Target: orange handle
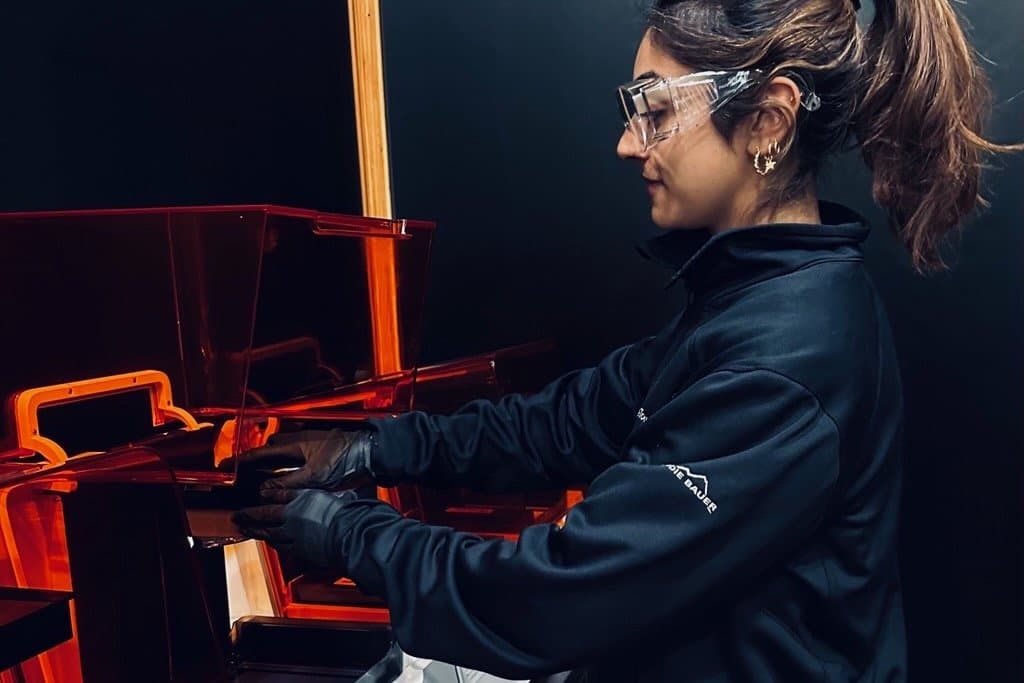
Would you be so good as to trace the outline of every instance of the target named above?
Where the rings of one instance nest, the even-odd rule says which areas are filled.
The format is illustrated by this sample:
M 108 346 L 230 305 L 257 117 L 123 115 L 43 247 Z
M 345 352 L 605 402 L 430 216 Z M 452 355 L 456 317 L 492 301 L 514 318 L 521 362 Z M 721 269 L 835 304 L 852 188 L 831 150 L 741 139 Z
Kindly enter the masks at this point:
M 68 456 L 60 445 L 40 434 L 38 416 L 40 409 L 49 406 L 65 404 L 142 389 L 149 389 L 153 425 L 157 426 L 173 420 L 182 421 L 186 430 L 193 431 L 201 427 L 197 420 L 185 410 L 173 405 L 170 378 L 161 371 L 147 370 L 142 371 L 35 388 L 21 392 L 15 396 L 15 424 L 17 435 L 18 447 L 40 453 L 50 464 L 60 464 L 66 461 Z

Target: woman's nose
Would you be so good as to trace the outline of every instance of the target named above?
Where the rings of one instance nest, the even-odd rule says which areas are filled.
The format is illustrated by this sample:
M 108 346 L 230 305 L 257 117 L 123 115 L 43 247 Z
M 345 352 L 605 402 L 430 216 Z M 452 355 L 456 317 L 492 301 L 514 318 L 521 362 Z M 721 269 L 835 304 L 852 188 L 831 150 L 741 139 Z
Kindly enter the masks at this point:
M 622 159 L 639 158 L 643 155 L 642 147 L 637 137 L 629 127 L 624 127 L 622 134 L 618 142 L 616 150 L 617 155 Z

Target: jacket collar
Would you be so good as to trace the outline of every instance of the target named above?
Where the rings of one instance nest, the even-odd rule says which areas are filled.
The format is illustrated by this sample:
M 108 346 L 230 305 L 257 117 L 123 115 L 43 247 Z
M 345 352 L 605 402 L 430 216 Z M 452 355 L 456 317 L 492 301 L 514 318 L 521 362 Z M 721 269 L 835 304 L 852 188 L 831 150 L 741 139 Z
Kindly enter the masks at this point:
M 732 289 L 793 271 L 816 260 L 841 260 L 861 258 L 860 243 L 866 239 L 870 229 L 859 214 L 843 206 L 828 202 L 819 202 L 822 224 L 781 223 L 738 228 L 712 235 L 708 230 L 673 230 L 638 245 L 638 249 L 644 257 L 673 269 L 674 273 L 666 288 L 682 278 L 688 290 L 696 294 L 709 293 Z

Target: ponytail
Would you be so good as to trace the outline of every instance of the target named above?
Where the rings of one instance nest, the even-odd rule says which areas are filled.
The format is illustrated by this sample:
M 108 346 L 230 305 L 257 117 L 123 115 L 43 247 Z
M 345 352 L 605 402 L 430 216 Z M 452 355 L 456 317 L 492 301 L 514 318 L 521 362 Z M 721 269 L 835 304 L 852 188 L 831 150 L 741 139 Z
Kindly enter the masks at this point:
M 991 98 L 987 80 L 948 0 L 875 0 L 876 16 L 866 35 L 867 82 L 855 114 L 855 128 L 865 159 L 873 174 L 873 199 L 888 212 L 918 271 L 943 269 L 940 247 L 944 236 L 955 230 L 974 207 L 987 205 L 979 193 L 982 165 L 987 154 L 1020 150 L 1023 146 L 999 145 L 986 140 L 981 133 L 989 113 Z
M 944 237 L 958 228 L 974 207 L 986 205 L 980 194 L 982 166 L 989 154 L 1023 150 L 1023 145 L 1001 145 L 988 141 L 982 132 L 989 113 L 991 97 L 986 78 L 948 0 L 875 0 L 875 18 L 866 33 L 857 28 L 857 0 L 656 0 L 647 20 L 653 42 L 668 55 L 697 71 L 758 68 L 773 73 L 790 72 L 812 84 L 821 104 L 813 113 L 800 113 L 787 162 L 772 180 L 780 201 L 806 194 L 808 183 L 829 155 L 849 148 L 849 142 L 858 142 L 873 173 L 873 197 L 888 213 L 918 272 L 944 268 L 940 252 Z M 722 135 L 729 140 L 737 122 L 761 106 L 761 92 L 753 88 L 735 98 L 711 119 Z

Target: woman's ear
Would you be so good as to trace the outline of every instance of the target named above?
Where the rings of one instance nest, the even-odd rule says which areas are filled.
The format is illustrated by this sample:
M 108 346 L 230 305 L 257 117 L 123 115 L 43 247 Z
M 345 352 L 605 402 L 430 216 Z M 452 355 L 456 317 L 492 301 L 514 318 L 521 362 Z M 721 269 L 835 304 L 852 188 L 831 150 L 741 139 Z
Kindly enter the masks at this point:
M 765 89 L 758 109 L 748 117 L 746 148 L 747 153 L 752 156 L 758 151 L 764 153 L 774 140 L 781 150 L 781 156 L 785 156 L 792 142 L 802 94 L 796 83 L 786 76 L 779 76 L 772 79 Z

